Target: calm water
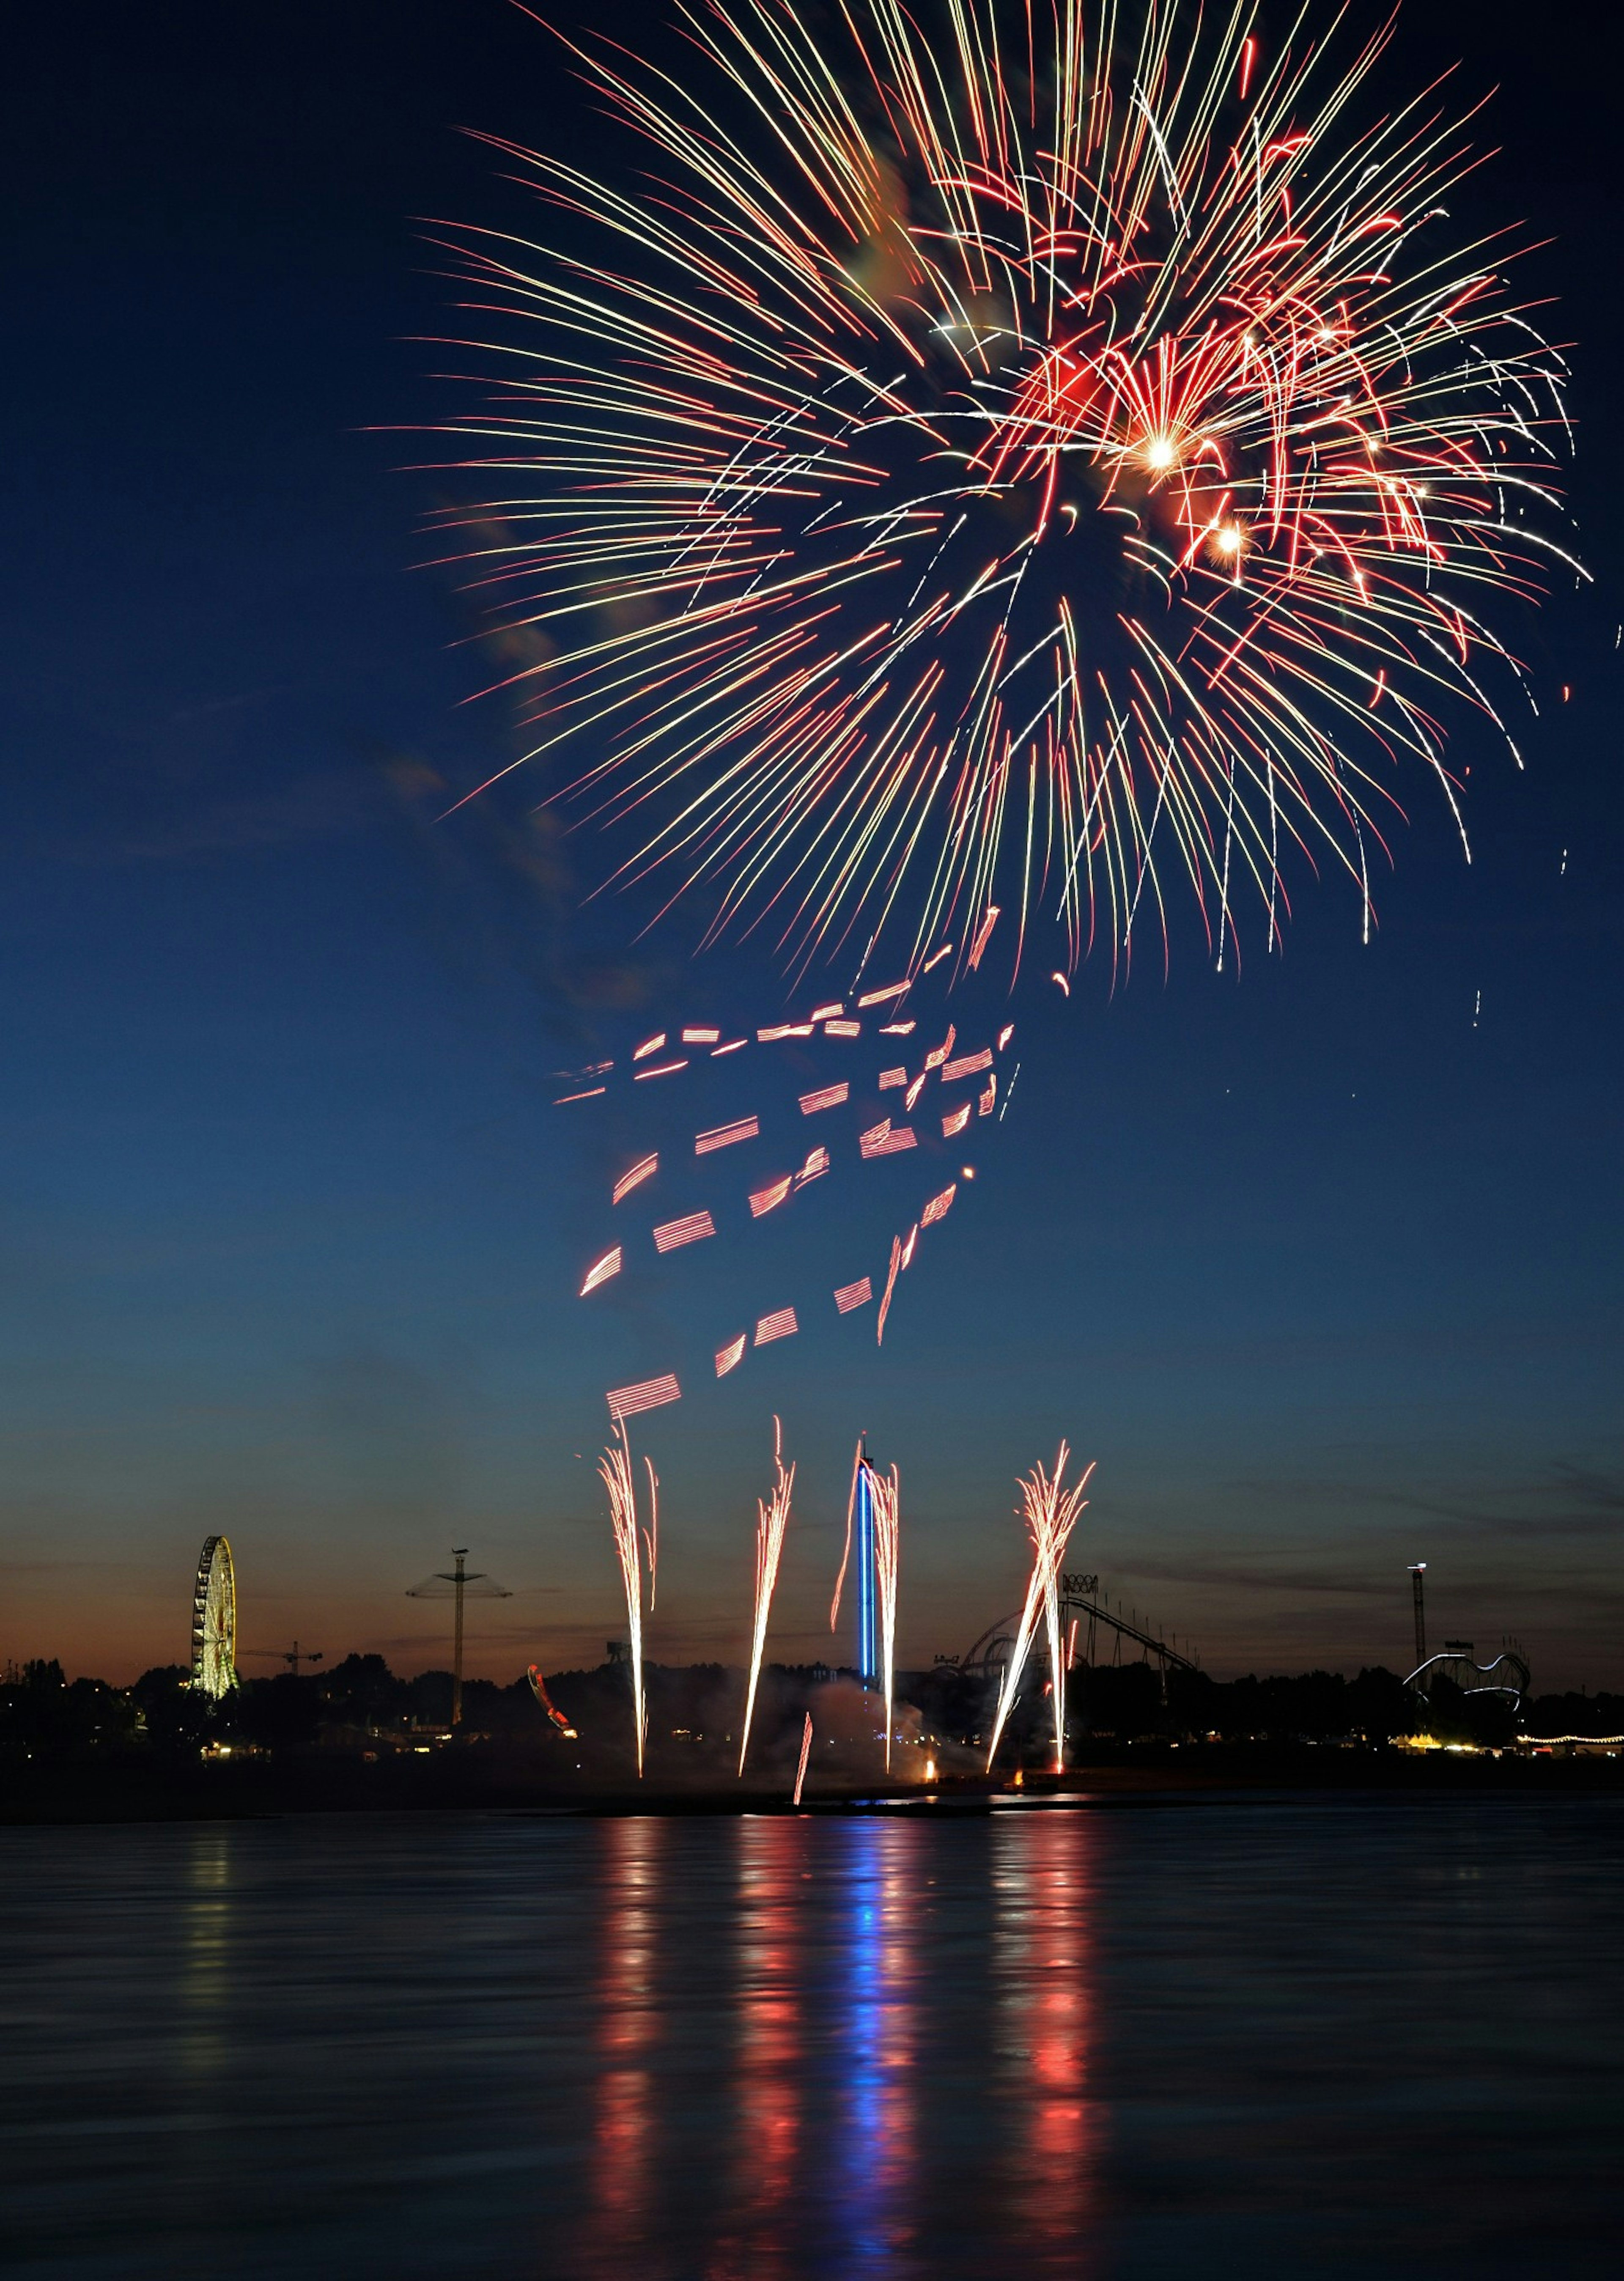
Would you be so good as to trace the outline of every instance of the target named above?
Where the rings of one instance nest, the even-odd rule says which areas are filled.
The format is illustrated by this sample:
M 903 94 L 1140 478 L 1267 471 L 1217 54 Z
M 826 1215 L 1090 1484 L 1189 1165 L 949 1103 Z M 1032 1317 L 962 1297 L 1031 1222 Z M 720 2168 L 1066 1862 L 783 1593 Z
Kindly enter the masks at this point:
M 0 2247 L 12 2276 L 635 2276 L 649 2281 L 963 2276 L 1596 2276 L 1620 2271 L 1624 1812 L 1610 1802 L 1266 1799 L 998 1813 L 987 1819 L 562 1820 L 459 1816 L 0 1832 Z

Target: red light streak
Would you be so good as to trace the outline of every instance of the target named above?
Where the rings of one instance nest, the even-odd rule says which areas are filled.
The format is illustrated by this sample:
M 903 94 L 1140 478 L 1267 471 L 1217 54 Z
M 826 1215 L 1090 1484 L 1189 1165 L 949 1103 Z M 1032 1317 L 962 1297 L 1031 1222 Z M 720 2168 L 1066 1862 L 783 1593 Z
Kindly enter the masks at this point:
M 993 1058 L 991 1048 L 984 1048 L 976 1053 L 962 1056 L 947 1063 L 942 1070 L 942 1083 L 955 1082 L 967 1076 L 978 1074 L 991 1068 Z
M 683 1058 L 634 1071 L 634 1081 L 645 1081 L 678 1071 L 689 1066 L 688 1059 Z
M 657 1152 L 645 1156 L 636 1164 L 615 1183 L 612 1191 L 612 1204 L 618 1204 L 625 1196 L 654 1175 L 658 1169 L 659 1158 Z
M 971 1115 L 971 1104 L 966 1102 L 955 1110 L 943 1117 L 941 1128 L 944 1138 L 955 1136 L 964 1129 Z
M 680 1388 L 675 1374 L 668 1373 L 658 1378 L 609 1391 L 606 1396 L 612 1420 L 619 1427 L 628 1417 L 680 1399 Z
M 584 1297 L 621 1271 L 623 1261 L 622 1247 L 617 1245 L 601 1257 L 589 1269 L 577 1295 Z
M 999 906 L 989 906 L 967 956 L 967 968 L 972 971 L 977 970 L 1000 916 Z
M 930 1226 L 945 1218 L 951 1207 L 956 1194 L 956 1182 L 928 1201 L 922 1212 L 920 1225 L 922 1228 Z
M 663 1254 L 698 1241 L 715 1236 L 716 1231 L 710 1213 L 707 1209 L 655 1226 L 653 1234 L 657 1251 Z
M 857 1281 L 837 1288 L 833 1295 L 838 1311 L 843 1315 L 871 1302 L 872 1296 L 871 1278 L 865 1276 Z
M 802 1115 L 810 1115 L 845 1102 L 850 1094 L 849 1081 L 843 1080 L 839 1083 L 817 1089 L 799 1096 L 799 1105 Z
M 755 1328 L 754 1344 L 757 1347 L 797 1334 L 799 1326 L 795 1309 L 792 1306 L 774 1311 L 758 1319 Z
M 745 1352 L 747 1342 L 746 1334 L 740 1334 L 731 1342 L 716 1352 L 715 1358 L 715 1374 L 718 1380 L 738 1366 Z
M 792 1187 L 792 1176 L 785 1175 L 749 1195 L 749 1208 L 753 1218 L 760 1218 L 784 1202 L 790 1193 Z
M 759 1121 L 756 1116 L 752 1115 L 695 1135 L 694 1152 L 696 1156 L 703 1156 L 759 1136 Z
M 877 1346 L 883 1345 L 884 1332 L 901 1264 L 901 1245 L 900 1238 L 893 1238 L 886 1282 L 877 1319 Z

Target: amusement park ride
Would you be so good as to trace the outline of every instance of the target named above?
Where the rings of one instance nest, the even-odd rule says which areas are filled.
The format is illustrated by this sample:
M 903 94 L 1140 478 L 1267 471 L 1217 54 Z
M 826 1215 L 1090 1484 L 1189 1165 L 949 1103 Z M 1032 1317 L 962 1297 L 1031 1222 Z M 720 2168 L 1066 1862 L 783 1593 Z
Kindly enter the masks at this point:
M 467 1548 L 452 1549 L 453 1570 L 435 1573 L 407 1590 L 406 1597 L 454 1597 L 452 1726 L 460 1725 L 462 1714 L 462 1679 L 465 1599 L 470 1591 L 476 1597 L 497 1598 L 512 1597 L 512 1593 L 483 1572 L 466 1572 Z
M 1464 1694 L 1501 1694 L 1511 1697 L 1513 1709 L 1520 1705 L 1530 1689 L 1530 1668 L 1520 1642 L 1503 1637 L 1499 1652 L 1488 1664 L 1476 1663 L 1474 1643 L 1464 1639 L 1446 1640 L 1441 1651 L 1429 1656 L 1427 1648 L 1424 1584 L 1427 1562 L 1411 1564 L 1415 1627 L 1415 1666 L 1404 1682 L 1424 1698 L 1429 1697 L 1435 1679 L 1445 1677 Z
M 191 1628 L 191 1687 L 217 1701 L 236 1687 L 235 1575 L 229 1543 L 223 1535 L 210 1535 L 203 1545 L 195 1578 Z
M 1125 1616 L 1119 1600 L 1114 1612 L 1100 1591 L 1097 1574 L 1064 1573 L 1061 1579 L 1061 1611 L 1066 1642 L 1066 1668 L 1097 1666 L 1104 1635 L 1110 1636 L 1111 1666 L 1135 1659 L 1157 1665 L 1162 1695 L 1165 1702 L 1169 1670 L 1196 1671 L 1200 1661 L 1141 1625 L 1136 1608 Z M 938 1663 L 950 1664 L 962 1672 L 992 1678 L 1001 1674 L 1014 1650 L 1019 1612 L 1014 1612 L 987 1627 L 962 1658 L 939 1657 Z M 1130 1644 L 1125 1659 L 1124 1641 Z

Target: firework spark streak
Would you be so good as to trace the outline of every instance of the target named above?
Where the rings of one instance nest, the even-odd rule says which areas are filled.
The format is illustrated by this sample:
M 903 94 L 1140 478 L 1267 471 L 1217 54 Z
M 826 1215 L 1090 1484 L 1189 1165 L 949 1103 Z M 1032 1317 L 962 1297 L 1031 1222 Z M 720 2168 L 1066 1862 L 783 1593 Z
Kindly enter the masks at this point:
M 649 1590 L 648 1609 L 651 1616 L 654 1611 L 656 1599 L 658 1543 L 658 1477 L 651 1459 L 646 1456 L 644 1461 L 648 1484 L 649 1507 L 649 1524 L 643 1533 L 648 1564 Z
M 659 1156 L 656 1151 L 642 1158 L 614 1184 L 611 1195 L 612 1204 L 617 1204 L 631 1191 L 655 1174 L 658 1169 Z
M 597 1467 L 607 1492 L 615 1544 L 621 1569 L 627 1610 L 637 1763 L 639 1780 L 643 1775 L 646 1720 L 642 1670 L 642 1591 L 635 1483 L 623 1419 L 617 1419 L 617 1440 L 599 1458 Z
M 801 1802 L 802 1790 L 808 1761 L 813 1736 L 813 1722 L 811 1715 L 808 1712 L 805 1716 L 801 1744 L 792 1803 L 798 1808 Z
M 894 1465 L 887 1480 L 870 1466 L 867 1467 L 873 1516 L 875 1574 L 878 1597 L 881 1682 L 885 1706 L 885 1766 L 888 1776 L 891 1767 L 893 1719 L 894 1673 L 894 1644 L 900 1546 L 899 1476 Z
M 1395 28 L 1308 5 L 1286 46 L 1260 41 L 1253 0 L 1200 12 L 1190 1 L 861 0 L 811 15 L 788 0 L 692 0 L 681 14 L 694 54 L 677 79 L 609 43 L 576 54 L 591 90 L 644 146 L 614 181 L 488 137 L 565 229 L 446 230 L 493 375 L 488 406 L 450 425 L 464 468 L 491 470 L 492 496 L 449 511 L 500 628 L 532 643 L 530 762 L 563 765 L 543 788 L 630 841 L 614 874 L 709 899 L 706 934 L 762 926 L 793 964 L 849 940 L 893 944 L 910 978 L 951 953 L 925 950 L 952 927 L 962 968 L 982 961 L 996 908 L 1013 965 L 1040 916 L 1059 924 L 1071 970 L 1095 939 L 1119 961 L 1146 924 L 1166 950 L 1171 887 L 1194 889 L 1218 963 L 1233 955 L 1243 896 L 1279 941 L 1293 855 L 1342 867 L 1370 918 L 1370 872 L 1401 763 L 1428 770 L 1458 815 L 1443 742 L 1451 716 L 1501 722 L 1522 673 L 1494 618 L 1568 568 L 1555 490 L 1564 370 L 1507 286 L 1508 242 L 1457 243 L 1447 200 L 1478 160 L 1435 89 L 1379 112 L 1373 78 Z M 569 775 L 576 741 L 600 754 Z
M 792 1465 L 786 1473 L 782 1461 L 780 1421 L 775 1414 L 775 1481 L 769 1501 L 759 1501 L 755 1550 L 755 1601 L 750 1668 L 738 1772 L 743 1775 L 770 1607 L 790 1515 L 795 1467 Z
M 863 1463 L 862 1438 L 855 1447 L 850 1486 L 843 1553 L 832 1595 L 830 1616 L 830 1628 L 832 1633 L 836 1628 L 844 1585 L 850 1562 L 859 1475 Z
M 1040 1464 L 1021 1482 L 1025 1523 L 1033 1550 L 1033 1565 L 1017 1636 L 1001 1688 L 988 1752 L 987 1767 L 990 1772 L 1005 1724 L 1019 1692 L 1024 1670 L 1041 1616 L 1048 1633 L 1056 1734 L 1055 1771 L 1063 1771 L 1064 1707 L 1064 1663 L 1062 1656 L 1058 1582 L 1066 1544 L 1087 1501 L 1085 1493 L 1094 1465 L 1091 1462 L 1071 1490 L 1063 1490 L 1062 1481 L 1071 1451 L 1063 1441 L 1052 1478 Z

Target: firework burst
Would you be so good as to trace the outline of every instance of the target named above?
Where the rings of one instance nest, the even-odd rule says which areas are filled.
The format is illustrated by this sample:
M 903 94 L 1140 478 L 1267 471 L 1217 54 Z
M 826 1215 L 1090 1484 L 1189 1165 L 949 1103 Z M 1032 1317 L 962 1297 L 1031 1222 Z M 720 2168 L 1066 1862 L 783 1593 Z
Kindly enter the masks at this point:
M 1459 816 L 1443 741 L 1451 717 L 1499 720 L 1520 673 L 1495 619 L 1565 564 L 1554 488 L 1563 369 L 1507 288 L 1505 242 L 1461 244 L 1442 202 L 1474 164 L 1464 127 L 1433 89 L 1383 114 L 1371 79 L 1392 23 L 1359 40 L 1338 9 L 1278 50 L 1260 45 L 1251 4 L 1207 14 L 1179 0 L 1120 12 L 1099 0 L 849 0 L 813 18 L 783 0 L 699 0 L 682 13 L 692 52 L 678 80 L 608 46 L 578 58 L 592 89 L 645 146 L 621 184 L 509 144 L 497 145 L 561 221 L 545 237 L 461 229 L 449 236 L 498 383 L 486 411 L 451 425 L 490 494 L 458 516 L 497 624 L 535 646 L 516 678 L 530 706 L 530 761 L 559 764 L 545 789 L 627 839 L 613 875 L 696 893 L 706 934 L 759 928 L 792 966 L 842 946 L 862 963 L 882 939 L 915 971 L 947 928 L 966 960 L 994 902 L 1016 962 L 1036 920 L 1058 921 L 1071 969 L 1096 940 L 1120 962 L 1147 924 L 1166 949 L 1172 885 L 1192 887 L 1220 965 L 1248 900 L 1277 940 L 1293 854 L 1346 868 L 1365 909 L 1400 765 L 1428 769 Z

